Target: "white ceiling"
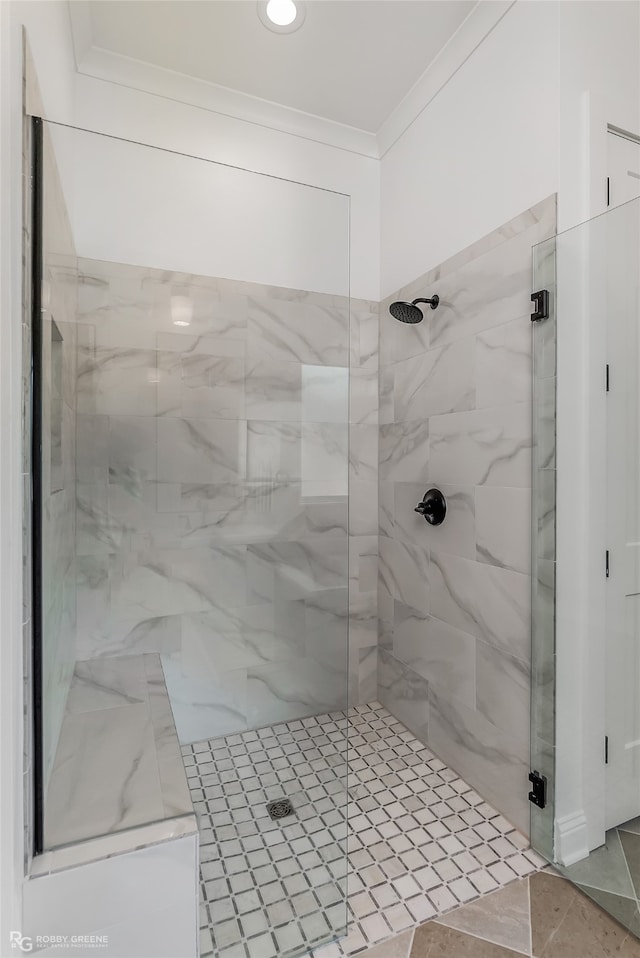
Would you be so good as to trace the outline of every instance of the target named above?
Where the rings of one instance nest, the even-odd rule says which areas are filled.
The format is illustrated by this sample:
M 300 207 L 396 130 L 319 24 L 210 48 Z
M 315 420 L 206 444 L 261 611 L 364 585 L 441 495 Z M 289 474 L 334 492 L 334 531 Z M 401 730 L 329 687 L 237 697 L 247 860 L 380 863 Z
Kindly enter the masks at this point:
M 378 130 L 476 6 L 476 0 L 307 0 L 306 20 L 298 32 L 280 35 L 267 30 L 258 18 L 256 0 L 92 0 L 84 5 L 89 46 L 247 94 L 371 133 Z M 81 4 L 73 0 L 72 9 Z

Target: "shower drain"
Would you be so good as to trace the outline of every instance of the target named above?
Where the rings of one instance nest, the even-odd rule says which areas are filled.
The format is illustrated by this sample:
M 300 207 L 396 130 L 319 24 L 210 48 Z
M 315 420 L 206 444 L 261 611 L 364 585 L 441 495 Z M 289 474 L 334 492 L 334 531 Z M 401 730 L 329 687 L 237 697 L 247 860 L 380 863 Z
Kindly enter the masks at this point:
M 280 799 L 267 804 L 266 808 L 269 815 L 272 820 L 278 820 L 293 814 L 294 810 L 292 803 L 289 799 Z

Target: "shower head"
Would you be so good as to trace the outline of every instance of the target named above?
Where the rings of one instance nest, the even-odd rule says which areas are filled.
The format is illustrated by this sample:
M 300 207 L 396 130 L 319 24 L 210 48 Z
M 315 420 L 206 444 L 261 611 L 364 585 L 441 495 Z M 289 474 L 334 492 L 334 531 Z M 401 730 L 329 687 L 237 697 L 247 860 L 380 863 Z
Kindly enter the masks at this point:
M 423 317 L 423 313 L 417 306 L 418 303 L 429 303 L 432 309 L 436 309 L 439 303 L 439 297 L 437 294 L 430 298 L 419 298 L 410 303 L 398 301 L 391 304 L 389 308 L 390 314 L 399 321 L 408 324 L 416 324 L 422 321 Z

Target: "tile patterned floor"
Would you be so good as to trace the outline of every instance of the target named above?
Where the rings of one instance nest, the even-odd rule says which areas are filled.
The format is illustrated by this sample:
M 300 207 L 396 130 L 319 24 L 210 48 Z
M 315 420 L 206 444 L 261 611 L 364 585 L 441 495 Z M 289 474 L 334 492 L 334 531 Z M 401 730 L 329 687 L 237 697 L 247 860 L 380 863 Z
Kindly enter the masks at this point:
M 555 871 L 547 869 L 510 884 L 504 888 L 403 933 L 362 953 L 360 958 L 486 958 L 623 958 L 640 958 L 640 940 Z
M 347 937 L 315 949 L 316 958 L 357 954 L 375 944 L 534 872 L 544 864 L 512 826 L 438 759 L 378 703 L 340 712 L 183 747 L 183 755 L 201 833 L 201 954 L 225 958 L 274 958 L 312 950 L 317 943 L 345 933 L 346 842 L 349 851 Z M 285 795 L 292 799 L 296 816 L 275 822 L 268 817 L 265 803 Z M 345 789 L 345 736 L 348 730 L 349 775 L 348 804 Z

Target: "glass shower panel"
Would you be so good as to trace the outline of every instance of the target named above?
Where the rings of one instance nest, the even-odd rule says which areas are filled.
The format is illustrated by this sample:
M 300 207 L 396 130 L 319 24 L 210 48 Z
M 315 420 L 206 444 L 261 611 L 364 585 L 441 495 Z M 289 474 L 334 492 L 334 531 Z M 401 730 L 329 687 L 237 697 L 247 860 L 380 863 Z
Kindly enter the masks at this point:
M 348 198 L 339 194 L 83 131 L 51 126 L 59 200 L 68 206 L 76 264 L 70 320 L 78 353 L 73 381 L 75 520 L 73 556 L 77 587 L 77 631 L 52 775 L 46 794 L 45 841 L 53 847 L 193 811 L 198 815 L 202 858 L 203 937 L 210 935 L 215 953 L 233 945 L 286 955 L 298 953 L 345 933 L 349 390 Z M 172 779 L 161 740 L 168 723 L 186 770 L 184 789 Z M 108 763 L 110 779 L 128 789 L 125 813 L 103 784 Z M 160 685 L 170 707 L 159 727 L 150 692 Z
M 587 894 L 636 935 L 640 934 L 638 894 L 640 887 L 640 544 L 640 202 L 634 199 L 533 249 L 533 288 L 550 290 L 550 318 L 534 326 L 534 541 L 532 767 L 546 777 L 546 808 L 531 807 L 532 845 Z M 565 470 L 565 484 L 577 462 L 571 460 L 569 431 L 582 435 L 582 467 L 588 471 L 588 518 L 571 520 L 565 514 L 561 554 L 556 555 L 556 469 Z M 579 544 L 588 590 L 580 606 L 567 565 L 567 554 Z M 576 379 L 563 347 L 573 344 Z M 556 331 L 566 325 L 557 351 L 561 361 L 556 372 Z M 563 418 L 556 436 L 556 407 L 559 401 Z

